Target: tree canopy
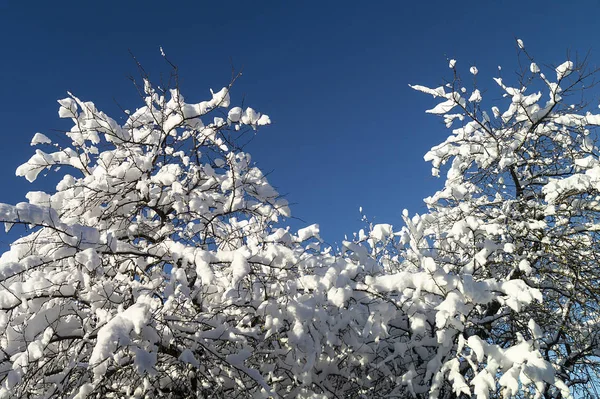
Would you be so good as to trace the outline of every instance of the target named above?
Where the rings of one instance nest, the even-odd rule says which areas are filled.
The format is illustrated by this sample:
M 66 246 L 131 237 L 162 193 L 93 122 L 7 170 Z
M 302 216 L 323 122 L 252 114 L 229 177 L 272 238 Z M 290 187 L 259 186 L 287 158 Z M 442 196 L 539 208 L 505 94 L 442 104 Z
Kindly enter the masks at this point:
M 599 367 L 599 296 L 600 164 L 595 132 L 600 120 L 586 101 L 595 73 L 584 60 L 569 60 L 554 67 L 538 65 L 519 40 L 521 66 L 515 79 L 498 77 L 488 91 L 478 85 L 478 69 L 470 66 L 471 82 L 461 79 L 461 64 L 450 59 L 451 80 L 439 87 L 411 86 L 440 100 L 429 112 L 442 118 L 450 134 L 425 155 L 434 175 L 447 174 L 442 188 L 425 200 L 428 211 L 418 216 L 404 211 L 404 225 L 372 224 L 364 217 L 365 227 L 335 248 L 323 244 L 316 223 L 294 231 L 284 226 L 291 210 L 242 147 L 243 137 L 270 123 L 270 117 L 251 108 L 230 105 L 232 83 L 199 102 L 185 102 L 174 67 L 167 87 L 155 86 L 143 71 L 138 87 L 142 104 L 132 112 L 125 110 L 123 124 L 72 94 L 60 101 L 59 116 L 73 122 L 60 141 L 37 132 L 30 144 L 42 147 L 16 173 L 33 182 L 48 168 L 63 177 L 52 192 L 30 191 L 25 202 L 16 205 L 0 204 L 0 219 L 8 228 L 17 223 L 29 228 L 0 258 L 0 397 L 63 398 L 318 397 L 476 398 L 543 398 L 594 397 Z

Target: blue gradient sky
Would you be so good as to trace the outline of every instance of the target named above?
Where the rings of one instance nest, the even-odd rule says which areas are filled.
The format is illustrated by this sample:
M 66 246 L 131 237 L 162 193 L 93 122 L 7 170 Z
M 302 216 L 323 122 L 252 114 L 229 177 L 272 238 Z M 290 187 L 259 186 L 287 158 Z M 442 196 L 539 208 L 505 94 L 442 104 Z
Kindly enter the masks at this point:
M 560 64 L 569 52 L 591 53 L 592 64 L 600 60 L 597 20 L 600 8 L 598 1 L 459 1 L 406 2 L 402 1 L 295 1 L 182 1 L 169 3 L 164 1 L 88 1 L 33 2 L 0 0 L 0 119 L 0 161 L 1 203 L 23 202 L 26 191 L 48 188 L 49 184 L 39 181 L 33 184 L 14 176 L 14 170 L 33 153 L 28 141 L 38 131 L 53 137 L 53 130 L 70 127 L 58 118 L 56 100 L 65 96 L 66 89 L 113 115 L 119 115 L 113 98 L 126 108 L 136 108 L 136 94 L 126 76 L 136 73 L 128 49 L 156 76 L 165 69 L 158 49 L 161 45 L 171 60 L 179 65 L 185 98 L 197 101 L 207 98 L 209 87 L 219 88 L 228 83 L 232 65 L 244 74 L 233 89 L 233 101 L 248 104 L 271 116 L 273 126 L 261 130 L 248 149 L 259 166 L 270 173 L 270 180 L 293 204 L 292 213 L 308 223 L 320 223 L 323 237 L 332 244 L 361 227 L 359 205 L 373 221 L 399 225 L 402 209 L 423 213 L 422 198 L 432 194 L 443 182 L 430 176 L 430 166 L 423 161 L 424 153 L 448 134 L 440 120 L 423 112 L 435 103 L 429 98 L 408 88 L 409 83 L 435 86 L 449 77 L 448 58 L 456 58 L 466 76 L 469 66 L 477 64 L 481 85 L 491 87 L 499 64 L 506 80 L 517 69 L 515 37 L 523 39 L 529 52 L 542 62 Z

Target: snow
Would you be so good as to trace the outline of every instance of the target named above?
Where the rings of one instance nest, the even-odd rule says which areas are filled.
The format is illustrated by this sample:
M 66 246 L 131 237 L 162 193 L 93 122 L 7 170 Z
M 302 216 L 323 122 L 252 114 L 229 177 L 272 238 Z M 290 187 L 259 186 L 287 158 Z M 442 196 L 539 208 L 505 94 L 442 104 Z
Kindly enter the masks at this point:
M 181 169 L 179 165 L 173 164 L 162 166 L 156 174 L 151 177 L 151 181 L 162 185 L 169 186 L 174 184 L 178 179 L 178 177 L 181 173 Z M 127 181 L 134 181 L 138 179 L 142 174 L 137 172 L 131 176 L 126 174 L 121 177 Z
M 264 114 L 260 116 L 256 123 L 257 126 L 263 126 L 271 124 L 271 121 L 268 115 L 264 115 Z
M 258 121 L 260 117 L 260 114 L 258 113 L 253 109 L 249 107 L 243 112 L 243 113 L 241 117 L 241 121 L 243 124 L 250 125 L 255 125 Z
M 22 202 L 14 206 L 0 203 L 0 220 L 4 222 L 19 222 L 34 225 L 43 225 L 61 227 L 60 219 L 56 211 L 52 208 L 34 205 L 29 203 Z
M 114 317 L 98 330 L 97 338 L 89 362 L 92 367 L 95 380 L 99 380 L 108 370 L 110 359 L 114 357 L 117 346 L 126 346 L 130 344 L 132 339 L 131 334 L 133 332 L 138 335 L 142 333 L 142 328 L 147 324 L 149 315 L 148 312 L 149 309 L 146 303 L 141 302 L 133 305 Z M 153 367 L 149 363 L 146 367 Z
M 31 146 L 33 146 L 39 144 L 49 144 L 52 142 L 51 141 L 48 137 L 41 133 L 36 133 L 32 139 L 31 142 Z
M 234 107 L 229 110 L 228 115 L 228 119 L 232 122 L 238 122 L 240 121 L 242 117 L 243 111 L 241 107 Z
M 370 233 L 370 237 L 373 238 L 378 241 L 382 241 L 384 240 L 393 234 L 393 229 L 392 225 L 388 224 L 378 224 L 374 226 L 373 227 Z
M 490 109 L 492 109 L 492 112 L 495 118 L 498 118 L 501 114 L 498 108 L 499 107 L 494 106 Z
M 528 327 L 531 332 L 535 340 L 540 339 L 544 337 L 543 331 L 542 330 L 538 324 L 536 323 L 534 319 L 530 319 L 528 323 Z
M 351 298 L 352 292 L 350 289 L 346 288 L 336 287 L 331 287 L 327 293 L 327 298 L 333 305 L 341 308 L 345 307 L 347 301 Z
M 588 114 L 585 116 L 587 124 L 594 125 L 599 125 L 600 127 L 600 115 L 596 115 Z
M 519 269 L 525 273 L 527 275 L 529 275 L 531 272 L 533 270 L 529 261 L 525 259 L 524 259 L 519 262 Z
M 242 279 L 250 273 L 250 266 L 245 256 L 240 252 L 236 252 L 233 256 L 233 260 L 231 261 L 232 277 L 232 286 L 235 287 L 239 284 Z
M 77 104 L 75 100 L 71 98 L 63 98 L 65 99 L 58 100 L 58 102 L 61 106 L 59 109 L 59 117 L 62 118 L 72 118 L 76 116 L 77 108 Z
M 91 383 L 85 383 L 79 388 L 78 392 L 74 397 L 74 399 L 83 399 L 87 398 L 89 394 L 93 392 L 95 386 Z
M 539 73 L 540 71 L 540 69 L 536 63 L 532 62 L 530 65 L 530 71 L 535 74 Z
M 224 107 L 229 107 L 230 103 L 229 89 L 225 87 L 222 88 L 222 89 L 215 93 L 212 89 L 210 91 L 212 95 L 212 99 L 210 102 L 212 107 L 217 107 L 215 106 Z
M 514 244 L 512 243 L 505 243 L 504 246 L 503 250 L 507 253 L 514 253 L 516 248 Z
M 476 89 L 473 92 L 469 98 L 468 101 L 471 102 L 481 102 L 482 98 L 480 91 Z
M 488 399 L 490 392 L 495 391 L 496 387 L 496 383 L 493 376 L 487 369 L 483 369 L 472 379 L 471 384 L 474 388 L 474 393 L 478 399 L 482 398 Z
M 409 85 L 412 89 L 429 94 L 430 94 L 435 97 L 445 97 L 445 91 L 443 87 L 439 87 L 435 89 L 431 89 L 424 86 L 418 85 Z
M 572 61 L 566 61 L 560 65 L 556 68 L 557 80 L 559 81 L 564 78 L 568 76 L 569 74 L 573 72 L 574 65 Z
M 436 114 L 444 114 L 448 112 L 458 105 L 457 102 L 452 99 L 450 99 L 446 101 L 437 105 L 433 108 L 426 111 L 427 113 Z
M 191 350 L 188 348 L 184 349 L 178 359 L 183 362 L 186 363 L 190 364 L 193 366 L 197 367 L 199 366 L 199 362 L 198 361 Z
M 303 228 L 302 228 L 297 231 L 298 241 L 301 242 L 305 241 L 313 237 L 318 239 L 319 237 L 319 225 L 315 224 L 314 224 Z
M 89 248 L 79 252 L 75 256 L 75 260 L 84 266 L 87 270 L 91 272 L 97 269 L 101 264 L 101 260 L 99 256 L 94 248 Z

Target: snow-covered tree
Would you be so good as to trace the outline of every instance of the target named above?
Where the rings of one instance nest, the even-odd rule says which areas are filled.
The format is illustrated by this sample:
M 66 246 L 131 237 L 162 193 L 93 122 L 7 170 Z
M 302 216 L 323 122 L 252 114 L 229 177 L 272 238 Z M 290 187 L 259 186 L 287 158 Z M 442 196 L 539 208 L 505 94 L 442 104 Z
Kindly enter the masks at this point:
M 585 65 L 568 61 L 551 70 L 555 77 L 546 77 L 518 42 L 529 65 L 515 84 L 496 78 L 502 100 L 488 105 L 480 88 L 464 89 L 454 59 L 450 63 L 454 80 L 436 89 L 412 86 L 443 101 L 428 112 L 442 116 L 452 134 L 426 155 L 436 174 L 447 169 L 446 185 L 426 201 L 429 212 L 411 217 L 404 211 L 404 227 L 370 223 L 336 250 L 323 246 L 316 224 L 293 232 L 281 222 L 291 214 L 288 206 L 239 146 L 240 138 L 271 121 L 251 108 L 230 107 L 229 85 L 198 104 L 184 102 L 174 74 L 174 88 L 154 87 L 145 73 L 139 89 L 143 105 L 133 112 L 125 111 L 122 125 L 75 95 L 60 101 L 59 117 L 72 120 L 72 128 L 54 142 L 38 132 L 31 144 L 42 147 L 16 173 L 32 182 L 47 168 L 63 175 L 53 192 L 29 191 L 26 204 L 0 205 L 0 222 L 27 225 L 27 234 L 16 240 L 0 259 L 0 397 L 63 398 L 241 397 L 354 398 L 562 397 L 591 395 L 599 372 L 597 239 L 600 205 L 600 164 L 593 134 L 600 116 L 587 112 L 580 93 L 589 86 Z
M 515 80 L 495 78 L 498 89 L 484 93 L 491 98 L 504 97 L 489 109 L 480 87 L 461 81 L 455 60 L 449 62 L 455 78 L 436 90 L 417 85 L 412 88 L 444 100 L 428 112 L 441 116 L 452 134 L 427 154 L 425 159 L 432 162 L 434 176 L 446 165 L 447 175 L 444 188 L 426 200 L 429 210 L 424 225 L 437 265 L 462 278 L 472 279 L 476 284 L 495 282 L 511 286 L 511 296 L 490 296 L 476 305 L 464 289 L 457 304 L 465 321 L 456 339 L 466 343 L 454 355 L 461 374 L 476 391 L 499 388 L 503 396 L 566 397 L 567 388 L 578 397 L 597 397 L 600 347 L 600 270 L 598 266 L 600 215 L 600 166 L 596 135 L 600 117 L 587 102 L 595 71 L 588 69 L 586 63 L 568 60 L 554 68 L 538 66 L 519 40 L 520 57 L 526 65 Z M 515 299 L 528 297 L 527 303 L 516 303 Z M 470 67 L 471 75 L 477 75 L 477 67 Z
M 293 281 L 312 251 L 298 245 L 319 233 L 313 226 L 294 234 L 272 225 L 290 213 L 286 201 L 280 198 L 248 155 L 238 150 L 235 139 L 246 131 L 270 123 L 269 117 L 250 108 L 230 107 L 229 86 L 213 93 L 209 101 L 186 103 L 177 86 L 170 90 L 153 87 L 146 76 L 140 88 L 144 105 L 127 115 L 123 125 L 71 94 L 60 102 L 59 117 L 71 119 L 73 126 L 67 133 L 68 145 L 55 144 L 45 135 L 36 133 L 31 144 L 44 146 L 52 151 L 38 150 L 16 173 L 33 182 L 44 169 L 59 170 L 64 174 L 53 193 L 29 191 L 27 203 L 0 206 L 0 220 L 30 226 L 30 233 L 14 242 L 0 260 L 0 397 L 187 397 L 209 395 L 235 397 L 235 392 L 272 392 L 273 377 L 268 372 L 273 362 L 266 360 L 277 352 L 267 332 L 281 327 L 268 301 L 288 295 L 288 281 Z

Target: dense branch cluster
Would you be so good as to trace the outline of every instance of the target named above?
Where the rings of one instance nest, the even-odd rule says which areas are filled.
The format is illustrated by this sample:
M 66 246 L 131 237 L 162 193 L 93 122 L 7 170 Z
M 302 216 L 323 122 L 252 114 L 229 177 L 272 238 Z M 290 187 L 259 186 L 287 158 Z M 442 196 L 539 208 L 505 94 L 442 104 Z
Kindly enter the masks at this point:
M 64 173 L 54 192 L 29 191 L 26 204 L 0 205 L 0 222 L 26 225 L 31 229 L 0 257 L 0 397 L 63 398 L 320 397 L 481 398 L 592 396 L 598 376 L 600 300 L 598 261 L 600 194 L 600 163 L 593 136 L 600 117 L 587 111 L 582 101 L 571 103 L 592 78 L 583 65 L 567 61 L 555 68 L 556 80 L 546 77 L 518 42 L 529 64 L 515 87 L 496 77 L 503 99 L 486 111 L 482 90 L 463 88 L 454 59 L 450 63 L 454 79 L 441 88 L 413 87 L 443 101 L 427 112 L 442 116 L 451 134 L 426 155 L 435 175 L 447 170 L 444 188 L 425 200 L 429 212 L 411 217 L 404 211 L 404 226 L 397 230 L 388 224 L 370 224 L 336 249 L 324 246 L 316 224 L 293 232 L 281 222 L 291 214 L 287 204 L 238 145 L 241 136 L 271 122 L 252 108 L 231 107 L 228 86 L 200 103 L 186 103 L 177 84 L 170 90 L 153 86 L 146 75 L 140 90 L 143 104 L 121 124 L 73 94 L 60 102 L 59 116 L 73 121 L 64 146 L 36 133 L 31 144 L 42 146 L 16 173 L 33 182 L 46 168 Z

